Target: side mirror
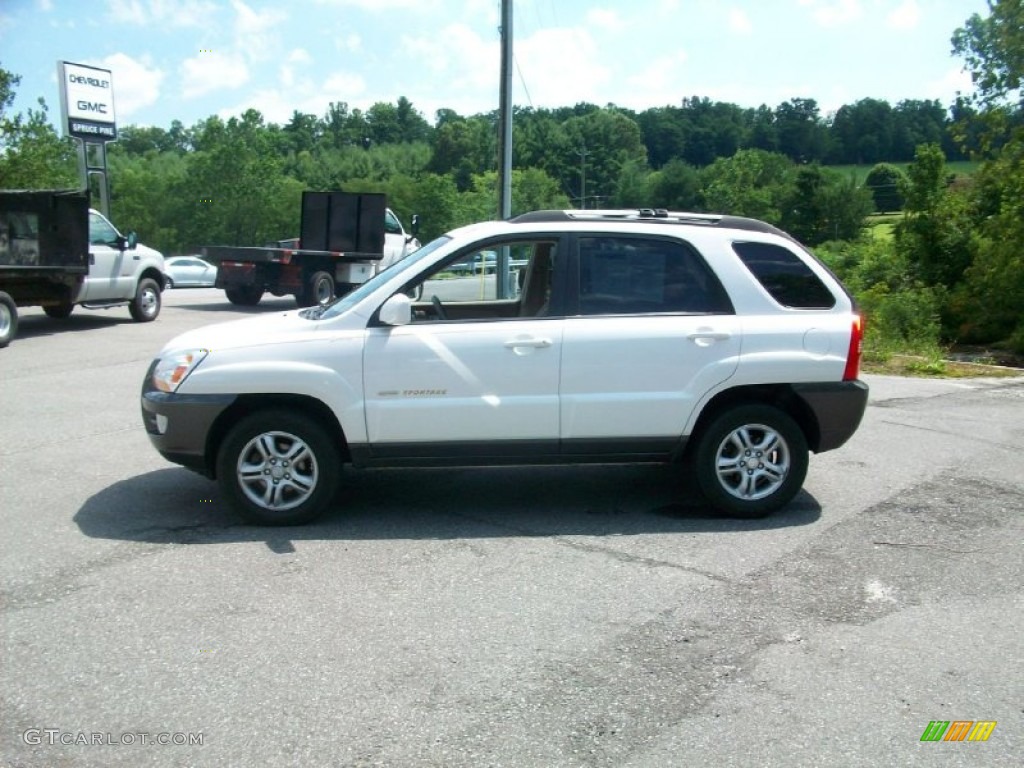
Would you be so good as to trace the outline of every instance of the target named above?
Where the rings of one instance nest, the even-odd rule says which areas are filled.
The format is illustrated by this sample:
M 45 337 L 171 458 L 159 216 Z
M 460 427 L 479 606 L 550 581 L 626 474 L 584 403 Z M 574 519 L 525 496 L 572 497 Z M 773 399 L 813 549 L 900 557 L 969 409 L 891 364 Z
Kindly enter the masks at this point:
M 412 299 L 404 293 L 398 293 L 389 298 L 382 306 L 379 313 L 380 322 L 385 325 L 392 326 L 402 326 L 410 324 L 412 320 Z
M 135 250 L 138 243 L 138 234 L 134 231 L 130 231 L 127 235 L 126 241 L 128 250 Z
M 418 214 L 413 214 L 411 218 L 411 232 L 414 237 L 418 237 L 420 226 L 420 218 Z

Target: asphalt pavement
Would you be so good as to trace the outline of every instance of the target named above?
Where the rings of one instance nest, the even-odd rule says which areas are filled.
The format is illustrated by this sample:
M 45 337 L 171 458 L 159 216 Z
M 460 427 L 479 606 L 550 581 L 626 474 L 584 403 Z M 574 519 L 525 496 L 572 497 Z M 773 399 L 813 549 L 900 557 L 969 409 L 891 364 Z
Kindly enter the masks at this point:
M 1024 378 L 945 381 L 866 376 L 872 395 L 863 426 L 846 447 L 812 458 L 805 489 L 788 509 L 760 522 L 723 519 L 705 508 L 688 474 L 666 466 L 345 471 L 341 503 L 323 521 L 297 529 L 241 526 L 210 481 L 163 461 L 146 439 L 137 404 L 143 375 L 155 352 L 176 333 L 211 322 L 292 309 L 293 300 L 266 298 L 258 307 L 241 311 L 212 289 L 169 291 L 159 320 L 136 325 L 123 309 L 76 312 L 64 323 L 26 309 L 18 339 L 0 353 L 0 565 L 3 662 L 0 671 L 0 766 L 596 766 L 1017 766 L 1024 751 L 1023 534 L 1024 524 Z M 986 741 L 921 741 L 931 721 L 996 722 Z

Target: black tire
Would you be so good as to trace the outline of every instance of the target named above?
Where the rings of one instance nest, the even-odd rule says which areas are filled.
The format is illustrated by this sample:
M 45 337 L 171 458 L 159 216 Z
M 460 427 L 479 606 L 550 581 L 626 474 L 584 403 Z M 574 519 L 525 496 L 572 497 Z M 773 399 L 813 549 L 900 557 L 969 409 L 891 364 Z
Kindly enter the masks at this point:
M 336 494 L 341 467 L 341 455 L 336 441 L 326 429 L 305 414 L 272 409 L 251 414 L 240 421 L 229 433 L 222 444 L 217 459 L 217 479 L 224 494 L 246 522 L 258 525 L 296 525 L 309 522 L 324 513 Z
M 175 287 L 174 283 L 173 278 L 168 275 L 165 278 L 165 290 L 169 289 L 173 289 Z
M 749 519 L 764 517 L 788 504 L 802 487 L 808 468 L 808 449 L 806 439 L 801 429 L 788 414 L 772 406 L 752 404 L 735 407 L 717 416 L 702 433 L 698 441 L 695 458 L 696 477 L 703 493 L 715 508 L 733 517 Z
M 160 285 L 153 278 L 144 278 L 139 281 L 135 296 L 129 306 L 131 317 L 137 322 L 151 322 L 158 317 L 161 307 L 161 292 Z
M 65 319 L 69 317 L 74 309 L 74 305 L 71 303 L 62 303 L 57 305 L 44 305 L 43 308 L 44 313 L 49 317 L 55 319 Z
M 226 296 L 231 303 L 241 306 L 256 306 L 261 299 L 264 292 L 263 288 L 259 286 L 231 286 L 224 289 Z
M 6 292 L 0 292 L 0 348 L 6 347 L 15 337 L 17 333 L 18 323 L 18 317 L 16 305 L 12 298 Z
M 323 271 L 316 271 L 309 279 L 307 283 L 307 290 L 303 304 L 307 306 L 314 306 L 318 304 L 325 304 L 331 301 L 335 296 L 335 282 L 333 277 L 330 273 Z

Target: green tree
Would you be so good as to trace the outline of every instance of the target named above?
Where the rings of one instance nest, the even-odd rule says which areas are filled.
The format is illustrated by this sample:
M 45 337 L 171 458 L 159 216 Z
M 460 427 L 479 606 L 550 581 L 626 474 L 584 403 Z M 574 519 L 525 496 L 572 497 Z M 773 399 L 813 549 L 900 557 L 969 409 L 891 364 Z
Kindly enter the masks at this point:
M 701 172 L 701 179 L 705 209 L 714 212 L 753 217 L 776 224 L 780 223 L 783 207 L 792 187 L 793 165 L 789 159 L 781 155 L 760 150 L 741 150 L 730 158 L 720 158 Z
M 967 201 L 964 195 L 947 189 L 946 159 L 939 145 L 932 144 L 919 146 L 914 161 L 908 168 L 905 182 L 900 187 L 905 199 L 903 219 L 894 227 L 897 246 L 907 257 L 918 278 L 928 285 L 952 289 L 962 280 L 966 269 L 971 264 L 972 250 L 971 223 Z
M 902 210 L 903 205 L 902 186 L 906 184 L 906 175 L 897 166 L 887 163 L 878 163 L 870 170 L 865 181 L 865 187 L 870 191 L 874 204 L 874 210 L 881 213 L 885 213 Z
M 781 221 L 782 227 L 807 245 L 814 245 L 830 240 L 852 240 L 857 238 L 863 230 L 866 218 L 873 208 L 870 193 L 858 185 L 852 175 L 848 177 L 836 171 L 814 164 L 797 168 L 794 186 L 787 197 Z
M 699 207 L 701 198 L 699 173 L 697 169 L 681 160 L 676 159 L 669 162 L 658 171 L 651 173 L 648 182 L 648 198 L 646 206 L 681 211 L 693 210 Z
M 251 108 L 239 118 L 232 118 L 225 123 L 218 118 L 211 118 L 206 121 L 197 141 L 200 148 L 191 159 L 187 174 L 175 188 L 183 203 L 181 231 L 185 242 L 192 247 L 204 244 L 245 245 L 260 245 L 298 231 L 302 183 L 284 175 L 280 156 L 275 151 L 261 114 Z
M 70 140 L 60 138 L 50 124 L 45 100 L 39 97 L 37 109 L 28 109 L 26 114 L 7 115 L 8 110 L 13 103 L 20 77 L 0 67 L 0 188 L 20 189 L 70 188 L 79 186 L 75 153 Z
M 964 58 L 976 89 L 974 104 L 980 112 L 982 147 L 990 157 L 977 174 L 978 202 L 973 221 L 977 248 L 964 285 L 954 298 L 963 333 L 977 340 L 987 341 L 1008 338 L 1018 351 L 1024 355 L 1024 230 L 1024 53 L 1024 2 L 1020 0 L 989 0 L 989 16 L 973 15 L 952 37 L 954 52 Z

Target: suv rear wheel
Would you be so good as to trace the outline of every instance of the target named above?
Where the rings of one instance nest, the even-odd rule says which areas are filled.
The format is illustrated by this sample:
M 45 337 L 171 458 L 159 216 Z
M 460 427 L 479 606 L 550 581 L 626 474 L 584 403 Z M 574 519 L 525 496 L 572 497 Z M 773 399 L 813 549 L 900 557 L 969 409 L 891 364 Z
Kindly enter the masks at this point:
M 258 525 L 293 525 L 308 522 L 324 512 L 334 497 L 341 468 L 341 458 L 337 445 L 327 430 L 305 415 L 281 410 L 267 410 L 254 413 L 241 420 L 228 434 L 219 451 L 217 467 L 218 480 L 225 495 L 246 521 Z
M 801 488 L 808 468 L 808 449 L 805 436 L 794 420 L 784 412 L 772 406 L 752 404 L 735 407 L 721 414 L 704 430 L 697 447 L 695 468 L 698 482 L 707 499 L 718 509 L 738 518 L 756 518 L 765 516 L 785 506 Z

